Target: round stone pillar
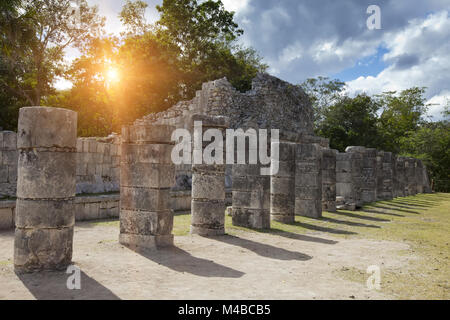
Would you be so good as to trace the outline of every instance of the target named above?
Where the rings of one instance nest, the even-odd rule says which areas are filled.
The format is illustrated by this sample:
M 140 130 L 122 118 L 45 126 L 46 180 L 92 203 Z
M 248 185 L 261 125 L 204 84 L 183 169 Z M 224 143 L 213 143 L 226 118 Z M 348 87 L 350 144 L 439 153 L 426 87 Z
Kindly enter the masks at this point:
M 120 233 L 119 242 L 133 250 L 152 249 L 173 245 L 173 212 L 170 207 L 170 189 L 175 183 L 175 166 L 172 161 L 171 156 L 173 144 L 170 138 L 175 127 L 168 125 L 148 124 L 125 127 L 122 130 L 121 159 L 120 196 Z
M 64 270 L 72 261 L 73 236 L 75 219 L 74 202 L 76 187 L 76 159 L 77 113 L 67 109 L 36 107 L 20 108 L 19 116 L 17 145 L 19 154 L 18 167 L 18 183 L 15 224 L 14 261 L 15 270 L 20 273 L 44 270 Z
M 226 208 L 225 199 L 226 192 L 225 191 L 225 145 L 224 141 L 226 128 L 228 127 L 228 117 L 210 116 L 196 114 L 191 117 L 191 123 L 194 129 L 192 176 L 191 225 L 191 234 L 195 234 L 203 236 L 216 236 L 225 234 L 225 212 Z M 223 151 L 221 155 L 214 155 L 222 159 L 221 163 L 206 164 L 203 157 L 205 149 L 212 141 L 203 141 L 202 136 L 210 129 L 215 129 L 220 131 L 222 142 Z M 215 145 L 220 141 L 214 140 Z M 201 160 L 200 163 L 195 163 Z
M 296 144 L 292 142 L 272 142 L 272 150 L 276 149 L 275 143 L 279 145 L 279 159 L 272 158 L 271 168 L 272 168 L 270 191 L 270 214 L 271 220 L 283 223 L 295 223 L 295 152 Z M 271 156 L 275 156 L 273 152 Z

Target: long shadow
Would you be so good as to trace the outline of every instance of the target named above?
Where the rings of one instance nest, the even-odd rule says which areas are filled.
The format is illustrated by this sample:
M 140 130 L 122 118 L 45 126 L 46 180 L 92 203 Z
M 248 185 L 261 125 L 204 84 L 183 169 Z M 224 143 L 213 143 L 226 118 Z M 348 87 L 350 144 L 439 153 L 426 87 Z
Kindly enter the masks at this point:
M 323 217 L 317 220 L 319 220 L 326 221 L 331 223 L 348 225 L 349 226 L 360 227 L 379 228 L 381 226 L 366 224 L 358 222 L 346 221 L 335 219 L 327 217 Z
M 18 277 L 33 296 L 39 300 L 119 300 L 119 298 L 112 292 L 94 279 L 90 277 L 81 270 L 80 278 L 81 289 L 77 290 L 71 290 L 67 288 L 67 282 L 69 277 L 73 276 L 73 274 L 67 274 L 63 271 L 56 272 L 43 272 L 27 274 L 17 274 Z
M 156 263 L 157 263 L 177 272 L 188 273 L 198 276 L 205 277 L 239 278 L 243 276 L 243 272 L 218 264 L 212 261 L 192 256 L 191 254 L 177 247 L 170 247 L 157 250 L 147 251 L 137 251 L 138 254 Z
M 378 205 L 372 205 L 372 207 L 384 209 L 389 210 L 391 210 L 403 212 L 415 214 L 419 214 L 421 213 L 416 211 L 403 209 L 397 208 L 392 208 L 380 205 L 376 204 Z
M 338 210 L 339 211 L 333 212 L 333 214 L 355 218 L 365 220 L 380 222 L 389 222 L 392 220 L 380 218 L 368 216 L 361 215 L 353 213 L 346 212 Z
M 368 213 L 378 214 L 394 216 L 399 217 L 405 217 L 405 215 L 398 214 L 394 213 L 381 211 L 365 208 L 361 208 L 357 211 Z
M 223 236 L 211 238 L 212 239 L 229 244 L 229 245 L 238 246 L 244 248 L 264 257 L 280 260 L 293 260 L 306 261 L 312 259 L 312 257 L 305 254 L 276 247 L 271 245 L 259 243 L 251 240 L 241 238 L 234 236 L 228 235 Z
M 270 234 L 276 235 L 284 237 L 291 239 L 302 241 L 313 242 L 317 243 L 333 245 L 338 243 L 338 241 L 321 238 L 317 237 L 300 234 L 294 233 L 271 227 L 270 232 Z
M 396 207 L 406 209 L 413 209 L 418 207 L 421 208 L 427 208 L 431 206 L 427 206 L 415 204 L 405 205 L 407 204 L 391 201 L 393 202 L 386 203 L 382 203 L 380 204 L 385 204 L 387 205 Z
M 335 234 L 354 235 L 359 233 L 343 230 L 325 227 L 319 226 L 314 225 L 300 222 L 296 222 L 293 224 L 302 227 L 306 229 L 317 231 L 325 232 Z
M 413 200 L 410 201 L 394 200 L 392 203 L 404 205 L 410 206 L 429 207 L 437 206 L 435 202 L 425 202 Z

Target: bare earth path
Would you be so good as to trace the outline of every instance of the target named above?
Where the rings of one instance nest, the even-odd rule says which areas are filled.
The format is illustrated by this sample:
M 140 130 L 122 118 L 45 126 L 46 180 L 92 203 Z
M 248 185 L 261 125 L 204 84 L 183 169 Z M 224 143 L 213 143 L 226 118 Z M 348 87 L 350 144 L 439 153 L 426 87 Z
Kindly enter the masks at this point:
M 323 227 L 321 220 L 316 230 L 306 229 L 304 233 L 283 232 L 275 233 L 260 233 L 236 229 L 229 235 L 218 238 L 204 238 L 190 235 L 176 236 L 175 241 L 176 247 L 146 254 L 138 254 L 120 245 L 118 241 L 118 222 L 100 223 L 80 223 L 76 226 L 73 262 L 82 269 L 81 290 L 69 290 L 65 287 L 68 275 L 63 272 L 26 275 L 18 276 L 13 271 L 13 232 L 0 232 L 0 299 L 388 299 L 397 298 L 388 290 L 369 290 L 365 284 L 368 274 L 363 274 L 363 281 L 357 281 L 341 276 L 347 270 L 365 270 L 372 265 L 380 266 L 383 277 L 383 270 L 407 270 L 414 261 L 420 259 L 411 249 L 407 242 L 364 238 L 351 232 L 343 232 L 344 236 L 329 231 L 334 229 Z M 397 223 L 387 219 L 375 218 L 382 216 L 372 213 L 378 226 L 388 223 Z M 344 225 L 357 230 L 358 224 L 354 219 Z M 368 228 L 369 222 L 365 220 L 360 228 Z M 358 212 L 352 214 L 362 215 Z

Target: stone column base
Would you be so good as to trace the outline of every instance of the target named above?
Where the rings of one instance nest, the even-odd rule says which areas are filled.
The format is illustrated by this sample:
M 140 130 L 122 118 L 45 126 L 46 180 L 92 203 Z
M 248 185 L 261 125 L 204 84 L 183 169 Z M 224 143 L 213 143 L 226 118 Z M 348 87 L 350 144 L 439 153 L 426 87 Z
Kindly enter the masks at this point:
M 136 251 L 143 250 L 152 250 L 164 247 L 169 247 L 174 245 L 174 235 L 155 235 L 157 236 L 148 235 L 124 234 L 120 234 L 119 239 L 119 243 L 131 249 Z
M 225 232 L 224 228 L 214 229 L 204 228 L 206 227 L 193 226 L 191 225 L 190 233 L 202 236 L 220 236 L 225 234 Z
M 272 221 L 275 221 L 286 224 L 290 224 L 295 222 L 295 216 L 293 215 L 277 215 L 271 214 L 270 218 L 271 218 Z

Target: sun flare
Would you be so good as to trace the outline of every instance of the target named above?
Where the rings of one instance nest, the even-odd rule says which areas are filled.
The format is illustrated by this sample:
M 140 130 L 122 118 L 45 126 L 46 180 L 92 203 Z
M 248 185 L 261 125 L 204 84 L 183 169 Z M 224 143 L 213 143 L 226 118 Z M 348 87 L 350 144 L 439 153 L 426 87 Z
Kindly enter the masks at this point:
M 113 67 L 111 67 L 107 70 L 106 74 L 106 78 L 109 83 L 115 83 L 119 81 L 120 79 L 120 75 L 118 69 Z

